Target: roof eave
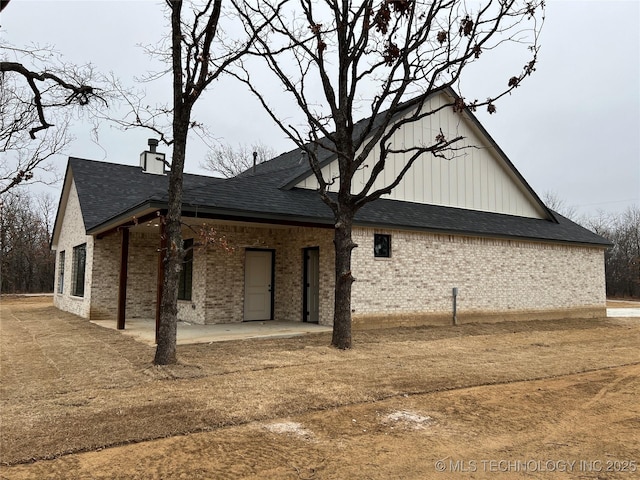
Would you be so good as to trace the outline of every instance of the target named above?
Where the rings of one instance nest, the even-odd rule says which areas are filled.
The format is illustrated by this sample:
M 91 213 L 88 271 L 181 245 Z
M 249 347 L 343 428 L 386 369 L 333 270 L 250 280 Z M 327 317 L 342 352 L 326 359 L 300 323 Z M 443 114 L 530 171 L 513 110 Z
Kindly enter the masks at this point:
M 233 209 L 222 207 L 215 207 L 183 204 L 182 210 L 183 214 L 192 214 L 187 216 L 194 218 L 202 217 L 203 218 L 227 220 L 233 220 L 263 223 L 273 223 L 307 225 L 315 226 L 323 228 L 333 228 L 333 220 L 329 216 L 325 217 L 319 217 L 300 215 L 293 215 L 281 213 L 263 212 L 252 210 L 245 210 Z
M 320 228 L 333 228 L 333 220 L 328 217 L 316 217 L 230 209 L 221 207 L 210 207 L 186 204 L 182 209 L 183 215 L 192 218 L 201 218 L 262 223 L 314 226 Z M 472 237 L 505 239 L 560 244 L 605 249 L 609 247 L 611 243 L 548 238 L 543 236 L 512 234 L 461 229 L 431 228 L 427 226 L 419 226 L 366 221 L 354 221 L 354 226 L 364 228 L 375 228 L 387 230 L 397 230 L 420 231 L 435 234 L 442 234 Z M 166 202 L 152 200 L 140 204 L 88 230 L 87 234 L 96 236 L 115 229 L 125 224 L 150 213 L 167 209 Z
M 143 202 L 130 208 L 125 211 L 98 224 L 86 230 L 87 235 L 99 235 L 132 221 L 156 210 L 161 210 L 166 208 L 166 203 L 152 200 L 146 200 Z
M 275 223 L 307 225 L 312 225 L 323 228 L 333 228 L 333 222 L 331 218 L 326 218 L 252 211 L 244 210 L 237 210 L 221 207 L 210 207 L 198 205 L 182 204 L 182 215 L 193 218 L 199 217 L 213 219 L 246 221 L 260 223 Z M 150 213 L 167 209 L 167 202 L 155 200 L 148 200 L 129 209 L 87 230 L 87 235 L 102 235 Z
M 483 232 L 474 230 L 460 229 L 433 228 L 420 226 L 397 224 L 391 224 L 378 222 L 354 221 L 354 227 L 371 228 L 385 230 L 419 231 L 434 234 L 454 235 L 458 236 L 488 238 L 512 240 L 529 241 L 539 243 L 545 243 L 567 245 L 606 249 L 612 244 L 603 242 L 591 242 L 561 239 L 556 239 L 532 235 L 527 235 L 511 234 L 491 232 Z

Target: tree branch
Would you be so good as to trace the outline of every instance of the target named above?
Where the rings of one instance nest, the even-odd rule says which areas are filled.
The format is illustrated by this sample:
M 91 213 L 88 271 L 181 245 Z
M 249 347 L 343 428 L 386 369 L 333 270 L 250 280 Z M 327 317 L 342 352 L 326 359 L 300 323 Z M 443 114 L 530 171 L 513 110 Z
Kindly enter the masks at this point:
M 70 83 L 59 76 L 50 72 L 37 72 L 30 70 L 20 63 L 16 62 L 0 62 L 0 72 L 5 73 L 14 73 L 20 75 L 28 84 L 33 94 L 32 104 L 37 111 L 38 125 L 29 129 L 29 134 L 32 139 L 36 139 L 36 133 L 54 126 L 48 122 L 45 115 L 45 110 L 48 105 L 43 102 L 42 95 L 42 88 L 38 82 L 45 82 L 49 81 L 62 90 L 67 92 L 62 105 L 70 105 L 74 103 L 83 106 L 88 104 L 92 99 L 97 98 L 107 104 L 105 99 L 100 96 L 94 88 L 88 85 L 76 84 Z

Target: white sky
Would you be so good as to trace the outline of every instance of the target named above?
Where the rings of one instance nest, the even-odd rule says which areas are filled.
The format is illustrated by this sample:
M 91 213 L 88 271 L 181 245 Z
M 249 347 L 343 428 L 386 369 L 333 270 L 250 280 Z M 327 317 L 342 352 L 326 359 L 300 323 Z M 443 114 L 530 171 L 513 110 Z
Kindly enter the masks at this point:
M 497 115 L 477 114 L 484 126 L 539 195 L 551 190 L 581 214 L 594 215 L 597 211 L 618 212 L 631 205 L 640 205 L 640 1 L 567 1 L 549 0 L 541 41 L 542 46 L 537 71 L 511 96 L 500 101 Z M 67 61 L 76 64 L 92 63 L 102 73 L 114 72 L 126 85 L 155 67 L 137 44 L 156 44 L 167 29 L 161 1 L 149 0 L 38 1 L 13 0 L 1 15 L 2 38 L 15 46 L 26 46 L 32 43 L 54 45 Z M 223 80 L 203 97 L 196 113 L 221 142 L 233 144 L 261 141 L 279 152 L 294 148 L 242 87 Z M 144 130 L 122 132 L 105 124 L 101 127 L 99 146 L 91 141 L 88 125 L 80 123 L 74 129 L 76 139 L 66 153 L 73 156 L 135 165 L 151 134 Z M 199 167 L 207 148 L 195 138 L 187 148 L 187 172 L 204 173 Z M 168 82 L 147 86 L 150 99 L 170 103 L 171 94 Z M 55 159 L 62 175 L 66 162 L 66 155 Z M 57 184 L 52 193 L 57 197 L 61 186 Z

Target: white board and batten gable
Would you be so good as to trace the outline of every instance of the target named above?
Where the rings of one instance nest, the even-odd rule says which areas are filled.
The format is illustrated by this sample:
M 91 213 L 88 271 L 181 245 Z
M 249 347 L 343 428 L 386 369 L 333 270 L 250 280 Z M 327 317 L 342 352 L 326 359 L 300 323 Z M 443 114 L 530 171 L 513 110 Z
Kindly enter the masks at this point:
M 532 218 L 548 218 L 548 213 L 539 200 L 481 126 L 466 113 L 455 113 L 451 107 L 445 107 L 434 114 L 414 122 L 408 123 L 396 131 L 392 138 L 392 148 L 399 149 L 416 145 L 432 145 L 441 128 L 447 140 L 459 136 L 465 137 L 458 145 L 468 147 L 453 153 L 451 159 L 438 158 L 428 153 L 417 159 L 400 184 L 388 195 L 381 197 L 403 201 L 459 208 Z M 374 188 L 378 189 L 390 184 L 405 165 L 411 153 L 390 155 L 384 170 L 377 179 Z M 367 166 L 356 173 L 353 183 L 353 193 L 358 192 L 365 184 L 370 174 L 374 159 L 379 157 L 379 148 L 377 144 L 367 161 Z M 425 108 L 434 110 L 452 101 L 443 93 L 425 100 Z M 326 180 L 338 177 L 338 165 L 335 159 L 321 169 Z M 299 181 L 295 186 L 299 188 L 318 189 L 318 182 L 311 172 L 307 177 Z M 337 192 L 338 184 L 337 180 L 328 190 Z M 410 110 L 402 118 L 410 116 L 414 110 Z

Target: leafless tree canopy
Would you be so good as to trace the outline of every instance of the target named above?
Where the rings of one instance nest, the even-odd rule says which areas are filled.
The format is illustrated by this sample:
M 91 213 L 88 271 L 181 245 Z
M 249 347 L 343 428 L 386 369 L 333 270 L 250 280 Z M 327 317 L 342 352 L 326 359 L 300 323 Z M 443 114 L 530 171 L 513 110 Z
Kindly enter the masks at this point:
M 428 143 L 408 146 L 392 144 L 393 134 L 408 124 L 435 114 L 422 100 L 429 95 L 452 88 L 459 96 L 437 110 L 450 107 L 456 112 L 485 108 L 491 113 L 496 112 L 496 101 L 519 86 L 535 70 L 539 46 L 538 37 L 544 14 L 542 1 L 494 0 L 467 2 L 460 0 L 441 0 L 426 2 L 414 0 L 338 1 L 276 1 L 233 2 L 248 34 L 256 38 L 250 57 L 243 58 L 231 73 L 248 86 L 277 125 L 305 152 L 319 184 L 319 195 L 335 214 L 336 292 L 333 345 L 348 349 L 351 344 L 351 250 L 356 247 L 350 236 L 354 215 L 365 204 L 391 192 L 420 157 L 426 154 L 449 158 L 462 148 L 461 137 L 448 138 L 442 132 Z M 460 90 L 463 73 L 492 54 L 492 50 L 508 46 L 522 47 L 525 55 L 514 65 L 507 65 L 503 81 L 482 99 L 467 99 Z M 270 74 L 285 90 L 285 99 L 297 108 L 303 121 L 295 126 L 285 120 L 280 107 L 284 100 L 271 98 L 265 79 Z M 405 164 L 394 180 L 380 188 L 376 182 L 391 155 L 405 154 Z M 318 160 L 319 147 L 336 154 L 339 178 L 324 178 Z M 381 152 L 367 171 L 368 179 L 358 189 L 352 182 L 355 173 L 362 168 L 376 145 Z M 355 122 L 362 117 L 370 117 L 362 129 L 354 130 Z M 398 122 L 394 118 L 401 110 L 405 115 Z M 330 185 L 337 196 L 328 195 Z
M 608 239 L 613 244 L 605 253 L 605 267 L 607 296 L 640 298 L 640 206 L 630 207 L 622 213 L 615 215 L 603 213 L 581 222 L 588 228 Z
M 262 60 L 300 110 L 305 120 L 302 125 L 291 125 L 283 121 L 276 104 L 270 100 L 261 75 L 259 81 L 253 81 L 256 62 L 246 61 L 233 73 L 248 85 L 274 120 L 298 145 L 306 150 L 319 182 L 321 196 L 337 211 L 333 202 L 323 194 L 333 179 L 325 179 L 317 167 L 314 149 L 319 138 L 324 137 L 322 147 L 335 151 L 340 161 L 340 176 L 347 178 L 360 167 L 377 143 L 383 154 L 371 170 L 371 180 L 353 197 L 358 207 L 387 193 L 397 185 L 406 171 L 401 172 L 397 182 L 376 191 L 373 186 L 389 155 L 399 152 L 399 147 L 389 144 L 393 133 L 407 124 L 436 113 L 419 107 L 411 118 L 392 124 L 391 118 L 410 101 L 418 105 L 425 96 L 451 87 L 458 90 L 463 71 L 503 44 L 517 44 L 523 46 L 527 58 L 505 73 L 504 82 L 482 100 L 466 100 L 463 94 L 449 106 L 455 110 L 485 108 L 493 114 L 496 110 L 495 102 L 519 86 L 535 69 L 538 51 L 538 34 L 542 21 L 542 2 L 494 1 L 467 3 L 457 0 L 429 2 L 388 0 L 357 2 L 341 1 L 313 2 L 301 0 L 274 2 L 236 2 L 246 29 L 253 35 L 268 20 L 271 26 L 257 40 L 253 54 Z M 407 150 L 413 154 L 406 170 L 424 152 L 439 155 L 456 148 L 457 138 L 435 137 L 432 144 L 415 146 Z M 355 121 L 368 115 L 371 119 L 356 139 L 351 138 Z
M 0 195 L 21 184 L 36 181 L 38 171 L 51 170 L 49 159 L 64 148 L 70 140 L 67 133 L 69 121 L 76 112 L 75 108 L 97 103 L 106 104 L 104 98 L 92 84 L 95 76 L 91 66 L 79 67 L 63 63 L 52 48 L 32 46 L 21 48 L 14 47 L 3 41 L 0 45 L 0 152 L 2 156 L 0 163 Z M 2 2 L 2 9 L 6 7 L 9 2 Z
M 226 144 L 221 145 L 210 150 L 206 157 L 205 161 L 201 166 L 206 169 L 221 175 L 226 178 L 230 178 L 252 168 L 254 164 L 254 159 L 256 165 L 275 157 L 276 153 L 275 150 L 261 143 L 256 143 L 251 145 L 245 144 L 240 144 L 236 147 Z
M 42 196 L 35 198 L 22 191 L 15 190 L 4 195 L 0 203 L 0 284 L 2 293 L 40 293 L 53 291 L 54 273 L 54 255 L 49 246 L 54 212 L 54 203 L 50 197 Z
M 542 195 L 542 199 L 546 206 L 552 210 L 559 213 L 564 216 L 574 221 L 577 221 L 578 214 L 576 208 L 572 206 L 567 204 L 565 200 L 560 197 L 556 192 L 551 191 L 547 191 Z

